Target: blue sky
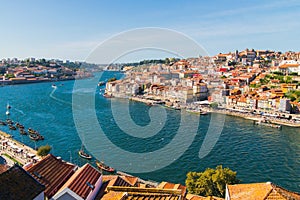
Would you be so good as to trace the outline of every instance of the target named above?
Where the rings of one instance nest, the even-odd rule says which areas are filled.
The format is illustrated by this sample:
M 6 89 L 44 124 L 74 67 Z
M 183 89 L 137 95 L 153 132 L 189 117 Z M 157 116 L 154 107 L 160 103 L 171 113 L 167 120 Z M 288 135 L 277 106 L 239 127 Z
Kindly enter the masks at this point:
M 31 57 L 42 58 L 55 58 L 75 60 L 84 60 L 95 48 L 100 43 L 114 35 L 131 29 L 147 27 L 157 27 L 170 29 L 181 32 L 193 39 L 205 48 L 211 56 L 221 52 L 226 52 L 248 48 L 261 49 L 272 49 L 282 51 L 300 51 L 300 2 L 296 0 L 279 0 L 223 1 L 219 0 L 205 1 L 148 0 L 108 1 L 85 1 L 81 0 L 67 1 L 58 0 L 48 1 L 29 0 L 25 1 L 6 1 L 1 1 L 0 18 L 1 25 L 0 34 L 0 58 L 14 57 L 23 58 Z M 143 54 L 129 57 L 127 61 L 143 59 Z M 149 51 L 144 57 L 151 57 Z M 159 57 L 158 53 L 153 57 Z

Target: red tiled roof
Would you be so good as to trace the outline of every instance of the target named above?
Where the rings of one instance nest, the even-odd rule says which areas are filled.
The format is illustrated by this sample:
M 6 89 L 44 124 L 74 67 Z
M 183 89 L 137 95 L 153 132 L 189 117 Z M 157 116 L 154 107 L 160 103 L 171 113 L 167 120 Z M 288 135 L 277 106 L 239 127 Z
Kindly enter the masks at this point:
M 186 190 L 186 186 L 180 185 L 182 184 L 177 184 L 166 182 L 161 182 L 157 187 L 157 188 L 166 189 L 173 189 L 180 190 L 183 196 L 185 196 Z
M 279 66 L 279 68 L 286 68 L 293 67 L 297 67 L 300 65 L 296 63 L 286 63 L 284 64 Z
M 119 192 L 111 192 L 107 193 L 107 187 L 117 186 L 122 187 L 132 187 L 137 185 L 138 179 L 137 177 L 126 176 L 110 175 L 103 175 L 102 180 L 103 182 L 100 193 L 102 192 L 103 193 L 98 195 L 100 199 L 106 199 L 108 200 L 121 198 L 123 195 L 123 193 L 120 194 Z
M 78 195 L 84 199 L 86 199 L 92 190 L 92 189 L 87 183 L 91 184 L 93 187 L 96 184 L 101 176 L 101 173 L 96 169 L 89 164 L 87 163 L 77 171 L 76 172 L 67 182 L 60 190 L 63 190 L 64 188 L 68 188 Z
M 101 199 L 106 200 L 113 200 L 111 199 L 118 200 L 144 200 L 148 199 L 155 200 L 175 200 L 184 199 L 181 195 L 179 190 L 157 189 L 159 188 L 148 188 L 128 187 L 117 187 L 113 186 L 115 187 L 109 187 L 108 191 L 110 191 Z
M 63 185 L 73 174 L 76 166 L 70 163 L 68 163 L 50 154 L 49 154 L 40 161 L 29 168 L 27 170 L 29 173 L 41 183 L 46 186 L 45 193 L 45 195 L 49 198 L 51 198 Z
M 110 186 L 120 186 L 127 187 L 131 187 L 132 185 L 125 180 L 119 176 L 116 176 L 114 179 L 110 180 L 109 184 L 107 185 Z
M 300 194 L 292 192 L 291 192 L 273 184 L 269 182 L 265 183 L 256 183 L 246 184 L 228 185 L 229 195 L 231 200 L 243 200 L 247 199 L 248 200 L 269 199 L 283 200 L 288 199 L 300 199 Z
M 137 177 L 129 176 L 123 176 L 121 177 L 133 186 L 135 186 L 137 184 L 138 180 L 138 178 Z
M 271 189 L 271 184 L 261 183 L 254 183 L 252 184 L 244 184 L 230 185 L 226 186 L 228 187 L 230 199 L 235 200 L 249 199 L 250 200 L 252 196 L 258 199 L 264 199 Z
M 189 200 L 225 200 L 222 198 L 211 196 L 205 197 L 191 194 L 187 194 L 186 199 Z

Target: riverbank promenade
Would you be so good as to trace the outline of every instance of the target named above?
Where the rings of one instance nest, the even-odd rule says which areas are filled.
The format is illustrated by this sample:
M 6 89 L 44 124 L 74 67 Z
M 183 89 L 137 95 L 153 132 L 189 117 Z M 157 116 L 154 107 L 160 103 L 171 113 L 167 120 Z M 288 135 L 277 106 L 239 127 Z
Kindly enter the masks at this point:
M 37 155 L 37 151 L 28 146 L 25 145 L 20 142 L 15 140 L 8 134 L 2 131 L 0 131 L 0 155 L 9 160 L 8 163 L 13 163 L 17 162 L 22 165 L 26 165 L 26 164 L 39 161 L 42 158 Z
M 233 116 L 255 121 L 259 121 L 263 119 L 263 118 L 267 118 L 270 123 L 287 126 L 296 128 L 300 128 L 300 123 L 292 120 L 284 119 L 280 119 L 275 117 L 269 116 L 263 116 L 257 113 L 257 114 L 252 113 L 247 111 L 243 111 L 224 109 L 214 109 L 208 106 L 200 106 L 199 109 L 209 113 L 215 113 L 228 115 Z M 148 105 L 154 105 L 156 101 L 152 99 L 150 99 L 139 97 L 132 97 L 128 99 L 130 100 L 144 103 Z M 292 119 L 294 119 L 299 115 L 292 114 L 288 114 L 292 116 Z M 186 105 L 179 107 L 182 109 L 187 109 Z
M 246 119 L 252 120 L 254 121 L 258 121 L 262 119 L 264 117 L 256 114 L 246 113 L 245 113 L 230 111 L 222 109 L 214 109 L 208 108 L 203 110 L 209 112 L 222 114 L 239 117 Z M 284 119 L 278 119 L 274 117 L 267 117 L 268 120 L 272 123 L 276 124 L 283 125 L 296 128 L 300 128 L 300 123 L 297 123 L 290 120 Z

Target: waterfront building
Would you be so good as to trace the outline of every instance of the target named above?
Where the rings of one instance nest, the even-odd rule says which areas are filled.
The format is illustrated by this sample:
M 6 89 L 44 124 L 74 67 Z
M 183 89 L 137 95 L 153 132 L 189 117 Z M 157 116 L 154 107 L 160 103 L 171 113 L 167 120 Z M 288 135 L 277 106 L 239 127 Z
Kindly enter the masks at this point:
M 269 110 L 271 109 L 271 105 L 269 103 L 269 98 L 266 96 L 262 96 L 258 98 L 258 103 L 257 105 L 258 109 L 265 110 Z
M 237 103 L 237 107 L 244 109 L 248 107 L 247 104 L 247 100 L 245 96 L 240 96 L 242 97 L 238 98 Z
M 281 112 L 289 112 L 291 111 L 291 107 L 290 100 L 286 98 L 282 98 L 281 100 L 280 98 L 280 102 L 278 110 Z
M 86 199 L 91 200 L 95 199 L 95 198 L 99 191 L 102 185 L 102 175 L 99 171 L 89 164 L 87 163 L 82 167 L 75 172 L 70 178 L 61 188 L 52 198 L 54 200 L 67 200 L 73 199 L 80 200 L 84 200 Z
M 193 88 L 189 87 L 186 87 L 182 88 L 182 90 L 178 90 L 178 94 L 179 96 L 180 102 L 185 103 L 192 103 L 194 101 Z
M 193 86 L 193 95 L 195 100 L 198 101 L 202 101 L 207 99 L 208 97 L 208 91 L 207 84 L 203 83 L 198 83 L 194 85 Z

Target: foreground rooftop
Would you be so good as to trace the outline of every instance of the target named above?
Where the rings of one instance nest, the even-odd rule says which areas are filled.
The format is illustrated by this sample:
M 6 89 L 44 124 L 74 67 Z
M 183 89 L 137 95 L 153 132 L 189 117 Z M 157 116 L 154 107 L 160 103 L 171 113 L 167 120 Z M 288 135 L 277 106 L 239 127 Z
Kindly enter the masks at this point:
M 226 194 L 226 200 L 299 200 L 300 198 L 300 194 L 298 193 L 289 191 L 285 189 L 270 182 L 265 182 L 267 183 L 255 183 L 245 184 L 227 185 Z
M 31 166 L 27 167 L 26 168 L 27 171 L 36 179 L 41 183 L 46 186 L 45 193 L 45 195 L 49 198 L 50 198 L 58 192 L 58 191 L 74 173 L 77 167 L 73 164 L 64 161 L 56 157 L 51 154 L 49 154 L 37 163 Z
M 0 174 L 0 199 L 14 200 L 25 199 L 33 199 L 40 195 L 40 194 L 44 192 L 45 186 L 41 184 L 36 180 L 28 173 L 21 167 L 19 165 L 15 165 L 6 171 Z

